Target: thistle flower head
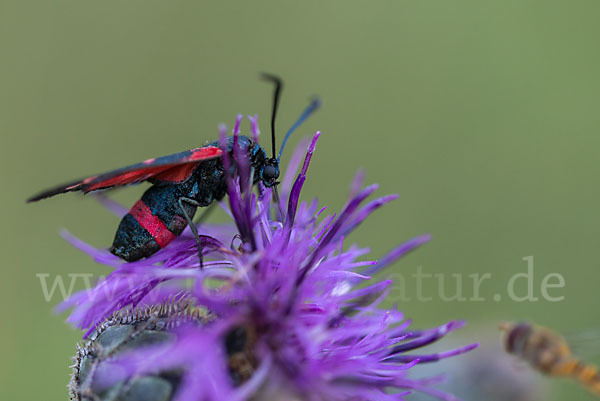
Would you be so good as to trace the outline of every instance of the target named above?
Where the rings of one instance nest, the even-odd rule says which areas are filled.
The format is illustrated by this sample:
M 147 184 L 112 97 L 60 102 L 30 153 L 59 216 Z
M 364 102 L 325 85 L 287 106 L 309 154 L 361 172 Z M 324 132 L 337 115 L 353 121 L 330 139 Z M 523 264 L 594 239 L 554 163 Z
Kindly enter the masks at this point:
M 103 381 L 110 383 L 129 377 L 179 369 L 185 371 L 175 396 L 178 401 L 273 399 L 340 400 L 399 400 L 412 391 L 423 391 L 444 400 L 456 400 L 453 396 L 436 391 L 427 380 L 412 380 L 406 375 L 413 366 L 466 352 L 477 345 L 472 345 L 437 354 L 412 355 L 412 351 L 438 340 L 450 331 L 462 326 L 463 322 L 451 322 L 429 330 L 409 330 L 409 322 L 397 308 L 379 308 L 388 293 L 392 281 L 373 282 L 372 276 L 380 272 L 404 255 L 429 240 L 429 236 L 416 237 L 394 249 L 378 261 L 363 260 L 369 249 L 346 244 L 345 238 L 374 211 L 396 197 L 387 196 L 366 202 L 378 187 L 374 185 L 363 188 L 360 174 L 353 184 L 349 200 L 339 214 L 329 214 L 315 202 L 300 202 L 300 194 L 319 135 L 318 131 L 310 142 L 302 162 L 304 148 L 300 147 L 292 157 L 276 197 L 274 188 L 266 188 L 259 183 L 258 194 L 252 191 L 253 174 L 243 154 L 234 152 L 232 159 L 225 155 L 223 161 L 226 171 L 238 171 L 227 180 L 227 205 L 223 205 L 235 224 L 199 226 L 204 255 L 203 268 L 199 268 L 196 243 L 189 230 L 167 247 L 146 259 L 126 264 L 106 251 L 96 249 L 67 234 L 67 239 L 99 262 L 113 267 L 114 271 L 93 288 L 76 294 L 61 305 L 62 309 L 73 308 L 68 321 L 92 334 L 104 319 L 118 311 L 183 299 L 208 312 L 210 317 L 201 324 L 183 324 L 173 329 L 176 340 L 135 350 L 105 361 Z M 258 128 L 255 117 L 252 121 L 253 136 L 257 138 Z M 104 199 L 113 211 L 124 213 L 119 207 Z M 238 120 L 234 134 L 240 129 Z M 222 141 L 226 130 L 221 129 Z

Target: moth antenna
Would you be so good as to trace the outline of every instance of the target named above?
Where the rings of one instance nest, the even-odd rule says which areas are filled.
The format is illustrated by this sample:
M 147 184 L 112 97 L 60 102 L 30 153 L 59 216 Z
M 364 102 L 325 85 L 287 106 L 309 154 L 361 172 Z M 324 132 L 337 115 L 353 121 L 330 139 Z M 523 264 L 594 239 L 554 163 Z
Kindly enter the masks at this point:
M 275 84 L 275 87 L 273 97 L 273 105 L 271 119 L 272 146 L 272 157 L 275 158 L 276 152 L 276 145 L 275 124 L 279 103 L 279 97 L 283 84 L 282 80 L 278 77 L 274 75 L 266 73 L 262 73 L 262 78 Z
M 319 108 L 321 104 L 321 100 L 317 97 L 315 97 L 302 113 L 295 123 L 290 127 L 283 140 L 279 153 L 277 157 L 278 162 L 279 162 L 283 151 L 286 144 L 289 138 L 294 131 L 314 112 Z

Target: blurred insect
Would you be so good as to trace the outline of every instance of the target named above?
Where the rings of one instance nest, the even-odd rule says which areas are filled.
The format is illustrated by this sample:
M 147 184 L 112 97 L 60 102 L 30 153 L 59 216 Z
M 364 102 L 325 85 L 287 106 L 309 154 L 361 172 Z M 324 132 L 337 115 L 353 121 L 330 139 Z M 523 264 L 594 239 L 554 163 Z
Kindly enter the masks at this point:
M 235 386 L 239 386 L 251 378 L 258 365 L 258 360 L 254 352 L 254 348 L 256 344 L 257 338 L 256 328 L 250 325 L 242 325 L 232 328 L 226 335 L 224 341 L 225 349 L 227 356 L 227 364 L 230 375 Z
M 519 323 L 502 323 L 499 328 L 506 333 L 504 343 L 506 351 L 517 356 L 526 361 L 535 369 L 547 375 L 557 377 L 568 377 L 576 380 L 593 393 L 600 396 L 600 374 L 596 366 L 582 362 L 573 354 L 571 348 L 565 339 L 557 333 L 547 328 L 523 322 Z
M 143 162 L 73 182 L 46 190 L 28 199 L 27 202 L 33 202 L 59 194 L 73 191 L 90 192 L 147 181 L 153 184 L 133 206 L 120 222 L 110 252 L 127 261 L 135 261 L 153 254 L 173 241 L 189 225 L 197 243 L 200 261 L 202 266 L 202 243 L 192 219 L 198 207 L 205 207 L 223 198 L 226 193 L 226 175 L 221 157 L 225 151 L 232 155 L 234 143 L 248 156 L 250 167 L 254 172 L 253 185 L 261 181 L 267 187 L 275 187 L 278 183 L 280 158 L 289 136 L 307 117 L 319 107 L 320 102 L 316 99 L 310 104 L 287 132 L 277 157 L 275 151 L 275 122 L 282 82 L 278 77 L 263 73 L 263 78 L 275 84 L 271 122 L 272 146 L 272 157 L 269 158 L 263 148 L 247 136 L 227 137 L 226 149 L 221 149 L 220 142 L 215 141 L 205 146 L 166 156 L 149 159 Z

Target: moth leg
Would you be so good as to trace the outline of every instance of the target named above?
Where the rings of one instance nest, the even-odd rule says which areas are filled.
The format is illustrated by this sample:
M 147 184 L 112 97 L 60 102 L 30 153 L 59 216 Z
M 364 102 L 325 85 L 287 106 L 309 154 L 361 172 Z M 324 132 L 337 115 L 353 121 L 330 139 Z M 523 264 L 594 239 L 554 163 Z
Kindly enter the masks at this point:
M 196 201 L 192 199 L 184 197 L 178 198 L 178 203 L 185 218 L 192 232 L 197 244 L 198 250 L 198 254 L 200 266 L 201 270 L 203 267 L 203 248 L 201 240 L 199 236 L 197 228 L 192 219 L 186 211 L 183 205 L 184 202 L 190 205 L 197 207 L 201 207 L 201 205 Z

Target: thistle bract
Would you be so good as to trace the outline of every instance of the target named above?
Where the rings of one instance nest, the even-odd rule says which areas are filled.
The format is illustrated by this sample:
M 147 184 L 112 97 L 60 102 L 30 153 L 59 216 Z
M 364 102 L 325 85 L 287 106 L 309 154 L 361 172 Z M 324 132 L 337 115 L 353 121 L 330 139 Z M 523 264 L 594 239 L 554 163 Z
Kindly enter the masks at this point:
M 117 382 L 103 380 L 109 376 L 103 369 L 109 366 L 105 362 L 123 353 L 153 345 L 164 344 L 177 340 L 172 329 L 183 324 L 200 325 L 208 321 L 209 317 L 204 311 L 195 307 L 185 299 L 169 301 L 150 307 L 137 308 L 125 311 L 116 312 L 102 323 L 77 350 L 74 360 L 72 377 L 69 386 L 71 400 L 115 401 L 169 401 L 178 388 L 184 371 L 178 369 L 168 370 L 142 375 L 124 377 Z
M 438 391 L 430 385 L 434 380 L 414 380 L 408 377 L 408 370 L 421 363 L 431 362 L 468 351 L 477 345 L 471 345 L 436 354 L 412 352 L 435 341 L 464 324 L 454 321 L 429 330 L 411 330 L 401 311 L 378 307 L 390 290 L 391 280 L 373 282 L 372 277 L 406 254 L 429 240 L 429 236 L 419 236 L 397 247 L 377 261 L 364 259 L 369 249 L 346 244 L 345 237 L 353 231 L 374 211 L 396 197 L 388 196 L 367 201 L 377 188 L 374 184 L 363 189 L 361 175 L 357 176 L 345 207 L 337 214 L 329 214 L 315 202 L 300 202 L 300 194 L 319 135 L 318 131 L 310 142 L 297 150 L 291 159 L 277 197 L 273 188 L 259 187 L 258 195 L 252 191 L 253 172 L 241 151 L 223 159 L 226 170 L 238 172 L 227 180 L 227 204 L 222 204 L 235 223 L 228 225 L 199 225 L 204 255 L 203 269 L 199 266 L 196 242 L 188 232 L 149 258 L 125 264 L 105 250 L 98 250 L 65 233 L 69 241 L 99 262 L 113 267 L 114 271 L 92 289 L 78 293 L 63 303 L 62 308 L 73 308 L 68 320 L 91 336 L 107 318 L 115 313 L 183 299 L 211 317 L 202 323 L 181 322 L 166 329 L 174 335 L 169 341 L 121 352 L 99 362 L 96 371 L 100 376 L 91 379 L 108 386 L 138 377 L 156 376 L 173 371 L 181 372 L 172 399 L 180 401 L 292 399 L 318 401 L 401 400 L 412 391 L 424 392 L 444 400 L 456 400 L 453 396 Z M 123 213 L 120 208 L 105 200 L 116 213 Z M 257 125 L 253 119 L 253 135 L 257 138 Z M 221 139 L 227 132 L 221 128 Z

